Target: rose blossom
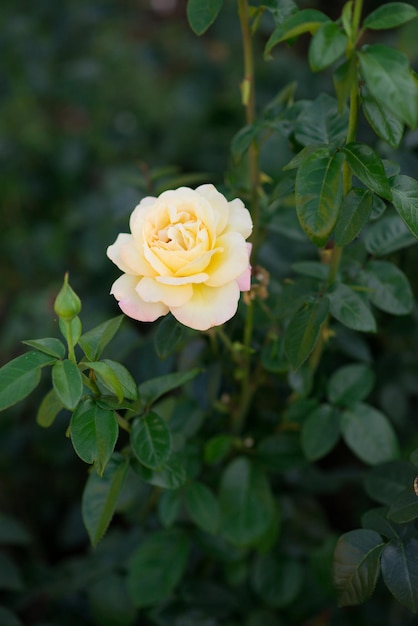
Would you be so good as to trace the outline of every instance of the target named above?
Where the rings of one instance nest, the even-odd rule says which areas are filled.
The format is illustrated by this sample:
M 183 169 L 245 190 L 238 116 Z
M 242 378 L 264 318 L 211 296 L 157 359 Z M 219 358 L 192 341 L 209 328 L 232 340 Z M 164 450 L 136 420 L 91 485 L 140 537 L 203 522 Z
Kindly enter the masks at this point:
M 194 190 L 186 187 L 163 192 L 159 197 L 145 197 L 130 215 L 130 234 L 119 234 L 114 244 L 108 247 L 106 255 L 125 273 L 112 284 L 111 292 L 119 302 L 119 306 L 126 315 L 140 321 L 153 321 L 169 312 L 180 322 L 196 330 L 205 330 L 228 321 L 236 312 L 241 291 L 247 291 L 250 287 L 250 267 L 249 263 L 250 245 L 245 240 L 252 232 L 252 222 L 249 212 L 239 198 L 230 202 L 209 183 Z

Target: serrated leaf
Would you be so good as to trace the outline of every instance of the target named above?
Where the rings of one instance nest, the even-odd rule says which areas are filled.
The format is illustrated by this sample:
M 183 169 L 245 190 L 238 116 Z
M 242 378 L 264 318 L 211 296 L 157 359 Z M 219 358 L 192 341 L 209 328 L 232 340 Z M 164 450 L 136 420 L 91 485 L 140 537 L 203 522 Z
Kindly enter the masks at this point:
M 379 7 L 367 16 L 363 24 L 364 28 L 375 29 L 373 30 L 387 29 L 391 29 L 401 25 L 417 17 L 418 13 L 417 9 L 410 4 L 402 2 L 389 2 Z
M 369 145 L 353 142 L 345 145 L 342 150 L 351 169 L 354 175 L 358 177 L 370 190 L 391 201 L 392 196 L 389 181 L 386 175 L 385 169 L 382 161 L 375 151 Z
M 254 545 L 263 535 L 269 527 L 273 513 L 270 487 L 263 471 L 255 464 L 245 457 L 238 457 L 227 466 L 222 476 L 219 496 L 221 511 L 221 533 L 232 545 L 243 546 Z
M 51 389 L 44 397 L 38 409 L 36 417 L 36 421 L 39 426 L 46 428 L 52 425 L 59 412 L 65 407 L 58 397 L 54 389 Z
M 368 189 L 352 188 L 344 198 L 335 228 L 335 244 L 342 247 L 346 246 L 358 236 L 366 223 L 367 223 L 371 215 L 373 204 L 373 195 Z
M 295 194 L 296 210 L 299 221 L 304 231 L 315 245 L 321 247 L 325 245 L 333 230 L 337 220 L 342 200 L 342 168 L 344 159 L 341 153 L 337 153 L 331 156 L 325 155 L 323 150 L 311 155 L 302 163 L 297 172 L 295 184 Z
M 31 340 L 26 340 L 21 342 L 41 352 L 56 358 L 60 359 L 64 358 L 66 351 L 64 344 L 58 339 L 54 338 L 45 338 L 41 339 Z
M 362 400 L 367 397 L 372 390 L 374 385 L 375 378 L 373 370 L 367 365 L 363 364 L 350 364 L 340 368 L 330 376 L 327 386 L 327 394 L 330 402 L 341 406 L 347 406 Z
M 129 465 L 129 460 L 116 452 L 109 461 L 101 478 L 96 472 L 91 472 L 87 481 L 82 498 L 82 515 L 84 524 L 88 532 L 91 543 L 95 546 L 105 533 L 113 516 L 118 497 L 123 485 Z
M 403 122 L 382 103 L 373 97 L 365 87 L 361 92 L 361 102 L 364 114 L 371 127 L 378 136 L 389 144 L 392 148 L 397 148 L 402 140 L 404 127 Z
M 412 312 L 413 304 L 413 295 L 410 284 L 406 276 L 398 267 L 391 263 L 386 261 L 370 261 L 365 268 L 360 274 L 360 280 L 361 284 L 368 288 L 367 294 L 370 301 L 378 308 L 388 313 L 395 315 L 405 315 Z
M 374 44 L 364 48 L 362 52 L 357 52 L 360 63 L 361 72 L 367 87 L 376 100 L 391 111 L 399 119 L 414 128 L 418 121 L 418 88 L 412 75 L 407 57 L 402 53 L 382 44 Z
M 323 404 L 309 414 L 302 426 L 301 437 L 302 448 L 307 459 L 313 461 L 320 459 L 333 449 L 340 437 L 340 423 L 341 419 L 340 412 L 333 407 Z
M 79 343 L 88 360 L 95 361 L 100 358 L 105 348 L 115 335 L 119 329 L 125 316 L 121 315 L 108 320 L 80 336 Z
M 223 0 L 188 0 L 187 5 L 187 16 L 189 24 L 193 31 L 198 35 L 202 35 L 213 23 L 216 19 L 222 7 Z
M 399 456 L 399 446 L 396 435 L 390 422 L 384 414 L 369 405 L 359 402 L 345 411 L 342 416 L 341 427 L 343 437 L 346 443 L 353 453 L 366 463 L 372 465 L 395 459 Z
M 170 454 L 171 450 L 171 437 L 170 432 L 164 420 L 154 412 L 150 412 L 142 417 L 134 420 L 131 430 L 131 444 L 135 455 L 142 464 L 151 469 L 159 469 L 164 465 Z
M 94 371 L 98 381 L 108 390 L 117 397 L 118 401 L 122 403 L 124 396 L 124 391 L 118 376 L 115 371 L 116 370 L 103 360 L 104 361 L 90 362 L 83 362 L 84 366 Z
M 238 162 L 242 157 L 249 149 L 254 140 L 256 140 L 262 128 L 261 124 L 252 124 L 254 125 L 246 126 L 239 130 L 233 138 L 231 144 L 231 151 L 233 159 Z
M 63 406 L 69 410 L 74 410 L 77 406 L 81 399 L 83 394 L 83 385 L 82 376 L 80 371 L 75 363 L 68 359 L 61 361 L 56 361 L 52 369 L 52 377 L 53 387 L 59 400 L 62 402 Z
M 305 146 L 327 144 L 330 148 L 342 145 L 345 141 L 348 127 L 348 112 L 346 108 L 341 114 L 338 108 L 338 102 L 327 94 L 322 93 L 312 102 L 302 110 L 295 123 L 295 137 L 298 142 Z
M 275 28 L 266 45 L 264 55 L 268 56 L 273 47 L 280 42 L 288 40 L 307 32 L 314 34 L 321 24 L 330 20 L 324 13 L 314 9 L 305 9 L 291 15 Z
M 308 358 L 315 346 L 319 337 L 322 325 L 326 320 L 329 308 L 329 304 L 326 298 L 322 298 L 307 303 L 293 318 L 286 329 L 284 340 L 284 348 L 293 369 L 297 369 Z
M 418 563 L 417 559 L 418 547 L 418 540 L 415 538 L 410 538 L 403 542 L 397 541 L 391 541 L 385 548 L 382 555 L 381 565 L 383 578 L 386 585 L 397 600 L 402 604 L 406 606 L 414 613 L 418 611 Z
M 82 330 L 82 324 L 80 319 L 77 315 L 67 325 L 61 317 L 58 321 L 60 330 L 63 336 L 66 340 L 68 344 L 75 346 L 78 342 L 81 336 Z
M 97 471 L 101 476 L 113 452 L 118 436 L 118 426 L 115 414 L 113 410 L 105 409 L 95 403 L 92 398 L 86 398 L 77 408 L 72 417 L 70 426 L 71 438 L 74 449 L 80 458 L 87 463 L 94 463 Z
M 354 330 L 365 332 L 376 332 L 376 322 L 370 309 L 364 299 L 355 291 L 343 283 L 336 283 L 327 291 L 327 296 L 330 301 L 330 312 L 340 323 Z
M 121 386 L 124 398 L 134 401 L 138 399 L 138 388 L 136 382 L 130 373 L 121 363 L 108 359 L 103 359 L 102 362 L 112 370 Z
M 313 71 L 319 71 L 329 66 L 338 60 L 343 54 L 347 45 L 348 39 L 346 35 L 335 22 L 326 22 L 320 25 L 316 32 L 313 36 L 310 43 L 308 57 L 310 66 Z
M 189 515 L 198 527 L 207 532 L 213 534 L 218 531 L 220 523 L 220 511 L 218 501 L 208 487 L 202 483 L 198 482 L 190 482 L 187 486 L 185 492 L 186 505 Z
M 364 243 L 367 251 L 375 256 L 385 256 L 416 243 L 416 239 L 405 224 L 398 215 L 385 215 L 383 218 L 369 226 L 364 238 Z
M 199 374 L 201 370 L 197 368 L 186 372 L 177 372 L 160 376 L 150 379 L 139 385 L 138 389 L 138 393 L 141 407 L 145 408 L 150 406 L 152 404 L 159 398 L 170 391 L 175 389 L 189 382 Z
M 399 175 L 390 179 L 391 188 L 392 188 L 393 203 L 398 213 L 406 225 L 415 237 L 418 238 L 418 181 L 410 177 L 403 175 Z
M 189 543 L 187 535 L 183 530 L 175 529 L 166 529 L 152 533 L 145 538 L 134 553 L 128 567 L 128 590 L 135 605 L 139 608 L 154 606 L 163 602 L 169 597 L 181 579 L 187 563 L 189 548 Z
M 138 463 L 136 469 L 144 481 L 157 487 L 170 490 L 180 488 L 186 483 L 187 477 L 186 469 L 180 454 L 173 452 L 160 470 L 152 470 L 145 466 Z
M 32 351 L 17 357 L 0 368 L 0 411 L 16 404 L 30 394 L 36 387 L 40 381 L 42 367 L 55 363 L 55 359 L 50 356 L 38 351 Z
M 338 540 L 334 554 L 333 571 L 333 580 L 338 593 L 339 606 L 348 606 L 362 603 L 371 596 L 375 588 L 380 569 L 380 558 L 384 545 L 381 537 L 377 532 L 366 529 L 357 529 L 344 534 Z

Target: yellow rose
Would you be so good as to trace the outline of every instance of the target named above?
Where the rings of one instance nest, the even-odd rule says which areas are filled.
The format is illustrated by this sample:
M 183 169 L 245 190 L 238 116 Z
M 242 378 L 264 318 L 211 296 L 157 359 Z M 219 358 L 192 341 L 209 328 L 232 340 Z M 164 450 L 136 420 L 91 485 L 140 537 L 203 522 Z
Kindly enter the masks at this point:
M 131 234 L 119 234 L 114 244 L 108 247 L 107 255 L 124 273 L 113 285 L 111 291 L 125 314 L 139 321 L 153 321 L 170 311 L 177 320 L 187 326 L 197 330 L 204 330 L 228 321 L 236 313 L 240 292 L 250 289 L 250 267 L 249 263 L 250 245 L 245 240 L 252 231 L 252 218 L 240 199 L 235 199 L 230 202 L 210 184 L 199 186 L 196 190 L 185 187 L 164 192 L 158 197 L 145 197 L 131 214 L 130 223 Z

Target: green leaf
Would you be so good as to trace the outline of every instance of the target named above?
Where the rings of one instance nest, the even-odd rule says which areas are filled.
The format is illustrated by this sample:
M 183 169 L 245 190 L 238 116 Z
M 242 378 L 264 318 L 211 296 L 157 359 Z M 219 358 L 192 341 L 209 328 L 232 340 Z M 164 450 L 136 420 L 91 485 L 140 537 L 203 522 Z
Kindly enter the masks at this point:
M 367 87 L 376 100 L 391 111 L 397 118 L 414 128 L 418 121 L 418 89 L 410 69 L 407 57 L 402 53 L 383 44 L 367 45 L 362 52 L 357 52 L 360 63 L 361 72 Z
M 368 189 L 352 188 L 344 198 L 335 228 L 335 244 L 342 247 L 346 246 L 358 236 L 366 223 L 369 221 L 373 206 L 373 195 Z
M 135 623 L 137 611 L 132 601 L 129 596 L 126 583 L 126 577 L 123 573 L 116 572 L 112 573 L 103 573 L 100 578 L 90 581 L 85 590 L 88 600 L 90 610 L 95 624 L 100 624 L 100 626 L 131 626 Z
M 338 103 L 338 111 L 341 115 L 344 110 L 351 91 L 352 86 L 357 74 L 356 64 L 354 54 L 352 57 L 337 67 L 333 74 L 333 81 Z
M 415 538 L 410 538 L 403 542 L 397 541 L 391 541 L 385 548 L 382 555 L 381 563 L 383 579 L 387 587 L 398 601 L 409 609 L 414 613 L 418 611 L 418 563 L 417 559 L 418 547 L 418 540 Z
M 158 502 L 158 515 L 162 525 L 167 528 L 172 526 L 175 522 L 179 514 L 182 503 L 182 494 L 181 490 L 166 490 L 161 492 Z
M 329 405 L 323 404 L 309 414 L 302 426 L 301 437 L 302 448 L 307 459 L 313 461 L 320 459 L 333 449 L 338 441 L 340 436 L 340 422 L 341 420 L 339 411 Z
M 295 194 L 296 210 L 299 221 L 303 229 L 314 244 L 321 247 L 326 244 L 333 230 L 337 220 L 342 200 L 342 168 L 344 159 L 341 153 L 337 153 L 331 156 L 325 155 L 323 149 L 310 156 L 302 163 L 297 172 L 295 184 Z
M 36 387 L 40 381 L 41 374 L 40 369 L 47 365 L 53 364 L 56 360 L 49 356 L 37 351 L 32 351 L 17 357 L 0 368 L 0 411 L 16 404 L 30 394 Z
M 56 361 L 52 369 L 52 377 L 53 387 L 57 396 L 62 403 L 64 407 L 70 410 L 74 410 L 80 401 L 83 394 L 83 383 L 81 373 L 76 364 L 68 359 L 61 361 Z
M 234 545 L 241 546 L 248 546 L 256 544 L 268 529 L 273 513 L 272 498 L 269 485 L 265 475 L 261 468 L 245 457 L 237 457 L 226 468 L 222 476 L 220 490 L 221 524 L 221 531 L 224 538 Z
M 284 472 L 306 466 L 306 461 L 301 446 L 299 433 L 295 432 L 281 432 L 281 433 L 267 437 L 261 440 L 257 448 L 257 459 L 270 471 L 276 473 Z
M 339 146 L 345 142 L 348 125 L 348 112 L 346 108 L 342 114 L 340 114 L 337 101 L 333 98 L 326 94 L 320 94 L 317 98 L 302 110 L 295 123 L 295 139 L 304 146 L 327 144 L 330 147 Z
M 213 23 L 216 19 L 222 7 L 223 0 L 187 0 L 187 16 L 189 24 L 192 29 L 198 36 L 203 34 Z
M 171 315 L 167 315 L 159 322 L 154 339 L 154 345 L 157 355 L 160 359 L 164 359 L 173 353 L 183 338 L 185 333 L 185 327 L 181 324 Z
M 233 138 L 231 144 L 231 151 L 234 161 L 238 162 L 249 149 L 251 145 L 258 137 L 263 127 L 259 124 L 252 124 L 245 127 L 239 130 Z
M 199 528 L 209 533 L 214 534 L 218 531 L 220 523 L 220 511 L 218 501 L 208 487 L 199 482 L 190 482 L 187 486 L 185 492 L 187 510 L 191 518 Z
M 308 57 L 310 66 L 313 71 L 319 71 L 329 66 L 338 60 L 343 54 L 347 45 L 348 39 L 346 35 L 335 22 L 324 22 L 317 30 L 310 43 Z
M 210 464 L 217 463 L 221 461 L 228 455 L 232 448 L 234 439 L 232 435 L 221 434 L 213 437 L 206 442 L 204 450 L 204 456 L 205 462 Z
M 111 319 L 88 331 L 81 336 L 79 340 L 79 344 L 89 361 L 95 361 L 100 358 L 105 348 L 112 339 L 119 329 L 125 316 L 121 315 Z
M 109 363 L 103 360 L 104 361 L 90 362 L 83 362 L 83 366 L 84 366 L 94 371 L 98 381 L 108 390 L 117 397 L 118 401 L 122 403 L 124 396 L 124 389 L 118 375 L 115 370 L 115 368 L 110 366 Z M 123 368 L 129 376 L 129 374 L 122 365 L 119 367 Z M 118 363 L 116 367 L 118 367 Z
M 392 188 L 393 203 L 398 213 L 406 225 L 415 237 L 418 238 L 418 181 L 410 177 L 403 175 L 399 175 L 390 179 L 390 183 Z
M 288 606 L 294 602 L 301 589 L 303 581 L 303 571 L 302 567 L 298 561 L 289 559 L 279 560 L 272 554 L 260 554 L 256 557 L 251 574 L 251 581 L 253 589 L 267 606 L 278 609 Z
M 386 215 L 381 219 L 369 226 L 365 235 L 364 242 L 367 251 L 374 256 L 385 256 L 416 243 L 416 239 L 411 233 L 408 228 L 398 215 Z
M 337 543 L 334 555 L 333 570 L 333 580 L 338 593 L 339 606 L 347 606 L 359 604 L 367 600 L 372 594 L 375 588 L 380 569 L 380 556 L 384 547 L 381 536 L 375 531 L 364 529 L 359 529 L 348 532 L 341 536 Z
M 418 16 L 418 11 L 410 4 L 402 2 L 389 2 L 379 7 L 367 16 L 362 27 L 376 30 L 385 29 L 392 29 L 405 23 L 413 19 Z
M 397 495 L 390 505 L 387 517 L 397 523 L 404 524 L 418 518 L 418 498 L 410 483 L 407 489 Z
M 267 56 L 275 45 L 276 45 L 280 42 L 288 40 L 308 32 L 312 34 L 315 33 L 321 24 L 329 21 L 329 18 L 321 12 L 314 9 L 305 9 L 291 15 L 283 22 L 277 26 L 267 42 L 264 54 Z
M 148 535 L 141 543 L 133 555 L 129 564 L 128 573 L 128 590 L 135 605 L 139 608 L 154 606 L 163 602 L 169 597 L 182 578 L 187 562 L 189 550 L 189 543 L 187 535 L 184 531 L 177 529 L 164 529 Z
M 53 338 L 43 338 L 45 339 L 27 340 L 21 342 L 41 352 L 51 356 L 59 359 L 63 359 L 66 353 L 66 349 L 63 343 L 59 339 Z
M 102 475 L 107 464 L 113 452 L 118 436 L 118 426 L 114 411 L 103 408 L 96 404 L 92 398 L 86 398 L 77 408 L 72 416 L 70 427 L 72 444 L 78 456 L 86 463 L 94 463 L 98 474 Z
M 320 334 L 321 328 L 327 317 L 329 306 L 329 301 L 325 298 L 309 302 L 293 317 L 285 331 L 284 344 L 285 350 L 293 369 L 297 369 L 309 357 L 317 342 Z
M 361 519 L 363 528 L 367 528 L 373 530 L 390 539 L 398 539 L 402 530 L 402 526 L 398 526 L 394 523 L 387 519 L 388 507 L 376 507 L 363 514 Z
M 59 412 L 65 407 L 58 397 L 54 389 L 51 389 L 44 397 L 38 409 L 36 417 L 36 421 L 39 426 L 46 428 L 52 425 Z
M 397 148 L 402 140 L 404 127 L 402 122 L 397 115 L 393 113 L 381 102 L 375 99 L 365 87 L 361 92 L 361 100 L 363 111 L 367 120 L 371 127 L 378 136 L 389 144 L 392 148 Z
M 363 298 L 351 288 L 342 283 L 336 283 L 327 291 L 327 296 L 330 301 L 330 312 L 340 323 L 354 330 L 365 332 L 376 332 L 376 322 L 367 304 Z
M 162 469 L 158 470 L 153 470 L 143 465 L 138 464 L 136 469 L 144 481 L 157 487 L 173 490 L 181 487 L 186 483 L 187 477 L 186 469 L 181 455 L 179 454 L 172 453 Z
M 164 420 L 154 412 L 150 412 L 143 416 L 133 421 L 131 431 L 131 445 L 136 456 L 142 464 L 151 469 L 158 469 L 164 465 L 170 455 L 171 449 L 171 437 L 170 432 Z
M 293 263 L 291 267 L 293 271 L 302 275 L 317 279 L 321 281 L 327 280 L 329 273 L 329 267 L 325 264 L 321 262 L 317 261 L 298 261 L 300 262 Z
M 358 177 L 370 190 L 391 201 L 392 196 L 390 185 L 386 175 L 384 166 L 382 161 L 375 151 L 369 145 L 354 142 L 346 144 L 342 149 L 348 163 L 354 175 Z
M 413 294 L 408 280 L 404 273 L 396 266 L 388 261 L 370 261 L 360 275 L 360 283 L 369 289 L 367 294 L 370 301 L 378 308 L 388 313 L 395 315 L 405 315 L 411 313 L 413 308 Z
M 343 413 L 341 425 L 342 433 L 344 439 L 348 447 L 365 463 L 372 465 L 395 459 L 399 456 L 399 447 L 396 435 L 391 424 L 385 415 L 376 409 L 368 405 L 359 402 Z
M 382 464 L 372 468 L 365 477 L 365 488 L 368 495 L 373 499 L 381 503 L 390 505 L 396 497 L 405 491 L 406 487 L 412 485 L 417 472 L 416 468 L 410 463 L 406 461 L 397 460 Z
M 82 513 L 83 521 L 89 535 L 90 541 L 94 547 L 105 533 L 113 516 L 118 497 L 123 485 L 129 465 L 129 460 L 116 452 L 109 461 L 101 477 L 95 472 L 91 472 L 87 481 L 82 498 Z
M 327 393 L 329 401 L 340 406 L 349 406 L 364 399 L 369 395 L 373 388 L 375 380 L 374 372 L 368 365 L 362 364 L 352 364 L 341 367 L 333 373 L 327 384 Z
M 134 401 L 138 399 L 138 388 L 136 382 L 130 373 L 121 363 L 108 359 L 104 359 L 101 361 L 111 369 L 122 387 L 123 397 L 129 400 L 133 400 Z
M 82 333 L 82 324 L 80 318 L 76 315 L 68 324 L 68 326 L 62 318 L 59 318 L 59 327 L 62 334 L 66 341 L 73 346 L 77 345 Z
M 157 377 L 150 379 L 139 385 L 138 390 L 139 398 L 141 406 L 144 409 L 154 403 L 159 398 L 170 391 L 188 383 L 199 374 L 201 370 L 196 368 L 186 372 L 178 372 Z

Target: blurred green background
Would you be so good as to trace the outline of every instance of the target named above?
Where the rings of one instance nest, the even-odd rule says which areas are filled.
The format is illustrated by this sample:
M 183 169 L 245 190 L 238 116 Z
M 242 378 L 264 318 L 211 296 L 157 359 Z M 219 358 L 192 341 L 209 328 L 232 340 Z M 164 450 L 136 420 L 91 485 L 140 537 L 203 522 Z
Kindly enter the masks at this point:
M 242 77 L 241 47 L 235 1 L 227 0 L 219 21 L 200 39 L 187 28 L 185 0 L 65 0 L 56 3 L 49 0 L 4 0 L 0 5 L 0 365 L 23 351 L 20 340 L 57 334 L 52 305 L 65 271 L 69 271 L 71 284 L 81 296 L 87 329 L 119 312 L 109 290 L 119 272 L 104 255 L 118 233 L 127 231 L 129 214 L 143 195 L 161 191 L 165 186 L 211 182 L 222 185 L 229 162 L 229 144 L 234 134 L 245 124 L 238 88 Z M 87 468 L 75 456 L 65 436 L 65 419 L 46 432 L 35 426 L 36 394 L 0 418 L 0 540 L 12 536 L 11 549 L 0 555 L 0 592 L 26 616 L 25 624 L 47 624 L 41 589 L 55 580 L 74 580 L 79 572 L 72 559 L 86 550 L 87 538 L 80 519 L 79 502 Z M 256 48 L 258 73 L 257 96 L 260 107 L 271 99 L 287 82 L 298 80 L 297 98 L 313 98 L 321 90 L 332 91 L 329 74 L 310 75 L 305 57 L 307 39 L 303 38 L 292 48 L 280 47 L 268 64 L 262 60 L 262 48 L 274 24 L 265 16 Z M 290 156 L 285 139 L 270 142 L 263 153 L 263 171 L 277 174 Z M 418 64 L 417 26 L 415 22 L 388 37 L 406 51 L 416 69 Z M 51 625 L 74 624 L 75 615 L 81 624 L 90 624 L 81 607 L 65 604 L 65 593 L 56 592 L 61 599 Z M 417 132 L 410 132 L 400 156 L 404 173 L 418 177 Z M 334 17 L 340 13 L 342 1 L 306 1 L 298 5 L 319 8 Z M 141 341 L 139 326 L 129 322 L 120 342 Z M 415 267 L 416 252 L 403 259 L 406 266 Z M 365 13 L 382 3 L 370 0 L 365 3 Z M 14 521 L 8 532 L 1 514 Z M 30 585 L 35 579 L 39 588 L 32 593 Z

